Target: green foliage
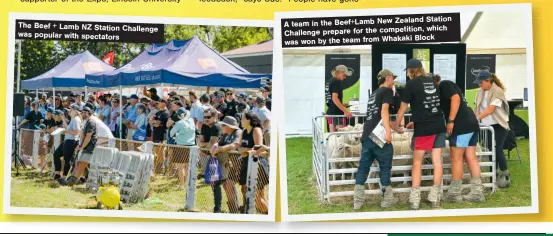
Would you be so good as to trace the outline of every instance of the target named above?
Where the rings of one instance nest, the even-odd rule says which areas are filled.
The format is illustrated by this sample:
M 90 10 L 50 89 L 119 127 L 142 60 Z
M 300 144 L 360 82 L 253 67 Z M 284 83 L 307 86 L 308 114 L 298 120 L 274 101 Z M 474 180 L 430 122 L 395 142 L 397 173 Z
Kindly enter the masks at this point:
M 111 51 L 115 51 L 114 67 L 118 68 L 129 62 L 150 45 L 148 44 L 110 42 L 64 41 L 24 40 L 22 44 L 21 61 L 21 80 L 32 78 L 46 72 L 69 56 L 87 50 L 100 59 L 106 54 Z M 223 52 L 241 47 L 258 43 L 267 40 L 271 38 L 268 28 L 254 27 L 209 26 L 189 25 L 166 25 L 164 37 L 166 41 L 173 40 L 186 40 L 196 35 L 209 46 L 219 52 Z M 15 54 L 16 61 L 15 66 L 14 81 L 17 81 L 17 44 Z M 18 87 L 14 83 L 14 88 Z

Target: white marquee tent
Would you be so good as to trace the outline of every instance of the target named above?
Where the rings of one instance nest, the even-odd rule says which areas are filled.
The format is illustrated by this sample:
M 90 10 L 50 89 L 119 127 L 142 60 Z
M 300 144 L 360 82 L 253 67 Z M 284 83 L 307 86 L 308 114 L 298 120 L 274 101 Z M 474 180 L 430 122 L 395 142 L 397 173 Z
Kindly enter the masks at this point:
M 360 103 L 366 104 L 368 95 L 367 91 L 371 86 L 371 46 L 353 46 L 349 47 L 328 47 L 285 49 L 283 53 L 283 74 L 285 109 L 285 120 L 284 131 L 287 136 L 298 135 L 312 135 L 311 118 L 321 115 L 324 111 L 324 77 L 329 75 L 325 75 L 325 54 L 340 53 L 348 53 L 361 54 L 360 91 Z M 525 14 L 521 12 L 461 12 L 461 28 L 462 42 L 467 44 L 467 54 L 496 54 L 496 72 L 504 82 L 508 90 L 508 99 L 523 99 L 523 90 L 526 86 L 526 45 Z

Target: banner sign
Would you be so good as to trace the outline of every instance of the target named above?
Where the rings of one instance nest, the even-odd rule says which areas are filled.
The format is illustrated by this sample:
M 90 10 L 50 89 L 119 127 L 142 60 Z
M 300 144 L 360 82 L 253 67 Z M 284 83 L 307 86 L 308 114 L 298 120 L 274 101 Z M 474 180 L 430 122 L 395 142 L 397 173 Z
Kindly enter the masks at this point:
M 496 67 L 496 54 L 468 54 L 466 64 L 466 90 L 474 89 L 479 88 L 479 85 L 474 83 L 475 78 L 480 71 L 487 71 L 491 73 L 495 73 Z

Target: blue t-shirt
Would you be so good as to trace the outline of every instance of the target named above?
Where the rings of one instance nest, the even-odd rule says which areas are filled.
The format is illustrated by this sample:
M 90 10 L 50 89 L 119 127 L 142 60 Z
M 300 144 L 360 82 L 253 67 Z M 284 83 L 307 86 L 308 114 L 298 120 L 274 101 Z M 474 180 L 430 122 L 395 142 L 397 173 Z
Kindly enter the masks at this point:
M 96 111 L 98 117 L 103 116 L 104 116 L 103 124 L 109 125 L 111 121 L 110 116 L 111 112 L 111 108 L 108 106 L 104 106 L 106 107 L 99 107 Z

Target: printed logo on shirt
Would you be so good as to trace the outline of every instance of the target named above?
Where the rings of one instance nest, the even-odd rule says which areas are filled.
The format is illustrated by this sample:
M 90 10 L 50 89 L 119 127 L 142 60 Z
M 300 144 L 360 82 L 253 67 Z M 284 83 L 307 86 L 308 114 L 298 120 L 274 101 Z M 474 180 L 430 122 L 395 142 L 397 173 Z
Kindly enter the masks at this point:
M 433 83 L 424 83 L 424 90 L 426 94 L 434 94 L 436 91 L 436 89 Z

